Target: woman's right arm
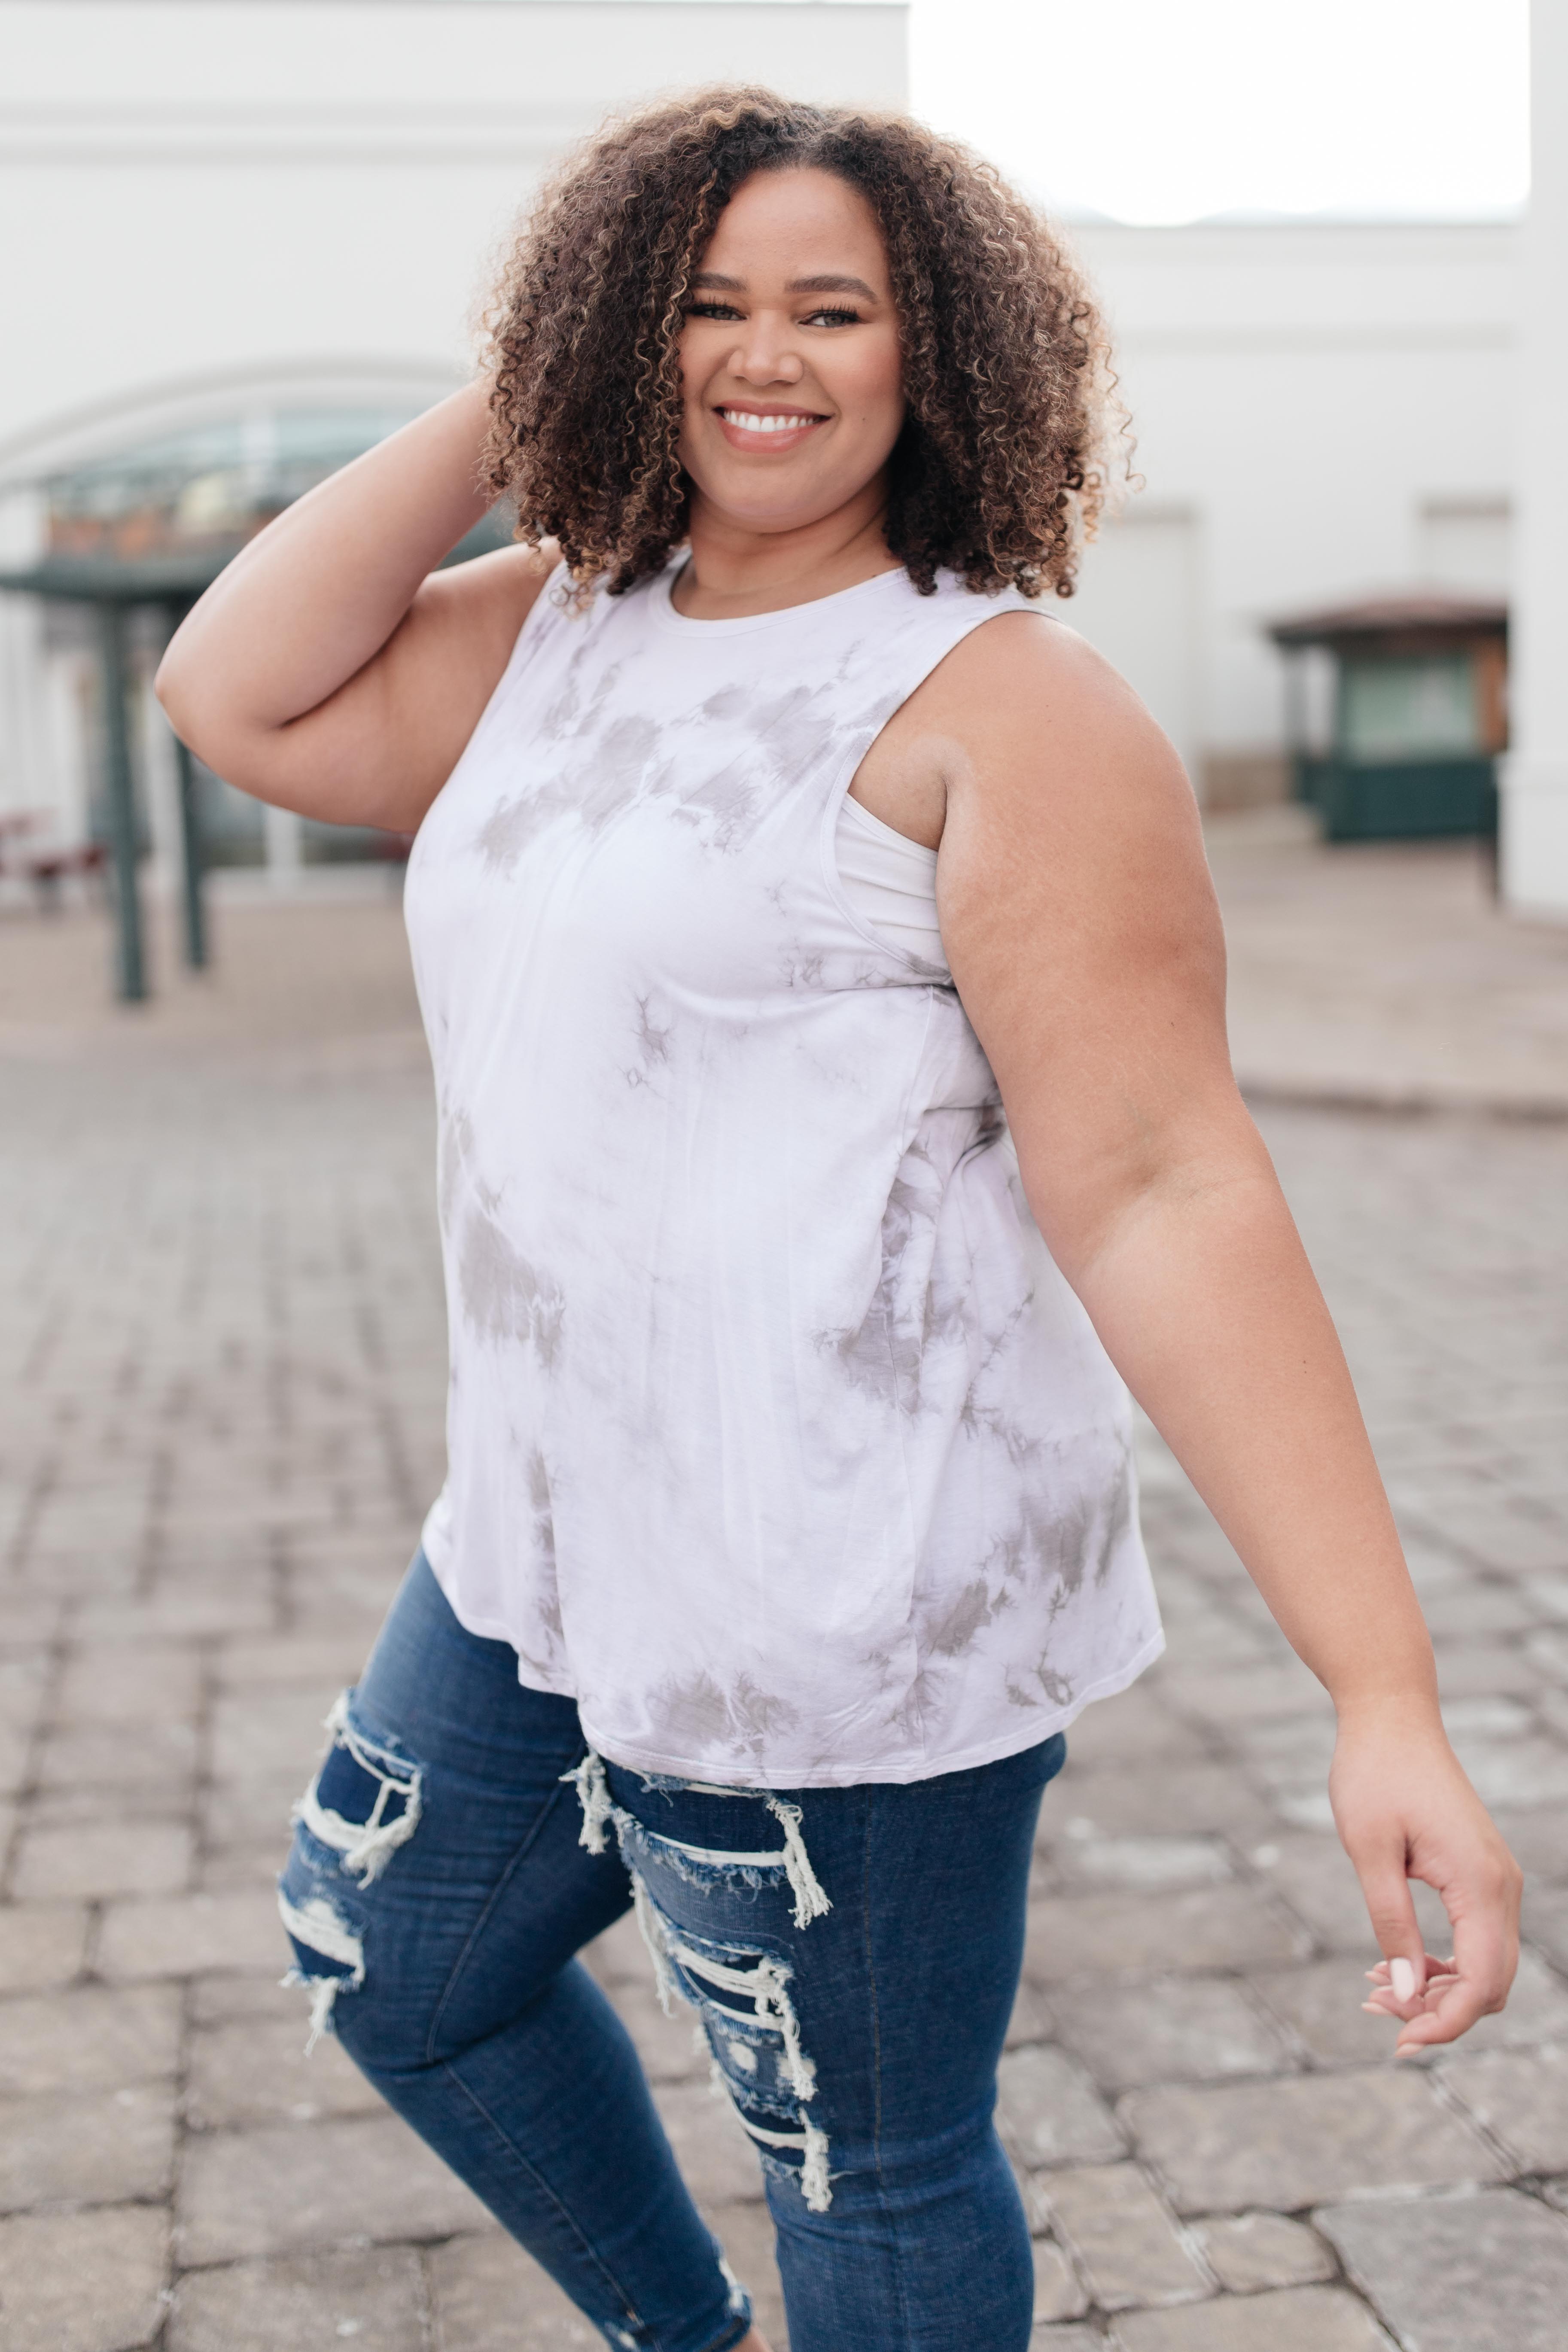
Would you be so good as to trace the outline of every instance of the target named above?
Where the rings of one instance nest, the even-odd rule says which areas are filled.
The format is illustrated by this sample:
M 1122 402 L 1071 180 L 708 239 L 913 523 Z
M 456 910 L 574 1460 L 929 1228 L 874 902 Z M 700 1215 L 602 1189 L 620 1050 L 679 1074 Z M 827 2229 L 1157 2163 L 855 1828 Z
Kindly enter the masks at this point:
M 550 555 L 512 548 L 440 572 L 435 567 L 483 516 L 490 500 L 477 478 L 488 415 L 488 388 L 476 383 L 440 404 L 290 505 L 218 577 L 174 635 L 156 677 L 156 691 L 178 736 L 216 773 L 258 799 L 330 822 L 415 831 L 457 761 L 503 670 L 521 624 L 552 567 Z

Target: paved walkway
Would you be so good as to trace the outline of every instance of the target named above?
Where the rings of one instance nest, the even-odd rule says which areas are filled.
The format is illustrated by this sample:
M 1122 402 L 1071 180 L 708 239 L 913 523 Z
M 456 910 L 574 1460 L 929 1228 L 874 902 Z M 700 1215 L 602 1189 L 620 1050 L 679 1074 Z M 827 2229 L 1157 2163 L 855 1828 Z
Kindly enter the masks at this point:
M 1254 1096 L 1400 1107 L 1489 1107 L 1518 1115 L 1568 1115 L 1568 924 L 1522 923 L 1498 905 L 1489 850 L 1469 841 L 1326 846 L 1306 811 L 1277 807 L 1210 819 L 1208 846 L 1226 915 L 1231 965 L 1230 1019 L 1235 1066 Z
M 306 2352 L 351 2337 L 367 2352 L 561 2352 L 599 2341 L 327 2044 L 306 2064 L 299 1996 L 282 1991 L 270 1879 L 332 1695 L 359 1665 L 440 1471 L 441 1307 L 431 1224 L 430 1105 L 393 909 L 377 899 L 308 909 L 222 909 L 219 973 L 130 1018 L 100 1008 L 102 936 L 88 920 L 0 922 L 1 1537 L 7 1583 L 0 1635 L 0 1780 L 7 1835 L 0 1960 L 0 2343 L 19 2352 Z M 1396 2070 L 1358 2000 L 1371 1942 L 1323 1809 L 1328 1717 L 1170 1458 L 1149 1441 L 1147 1523 L 1172 1639 L 1168 1660 L 1132 1694 L 1086 1717 L 1043 1818 L 1026 1975 L 1004 2071 L 1003 2118 L 1036 2224 L 1041 2352 L 1563 2351 L 1568 2275 L 1568 1483 L 1563 1465 L 1565 1128 L 1552 1122 L 1371 1116 L 1273 1103 L 1262 1118 L 1345 1335 L 1436 1635 L 1454 1735 L 1531 1875 L 1528 1953 L 1513 2005 L 1447 2059 Z M 693 2185 L 783 2344 L 757 2174 L 689 2044 L 653 2006 L 640 1947 L 616 1930 L 595 1957 L 639 2042 Z M 1268 961 L 1271 921 L 1242 909 L 1237 975 Z M 1286 845 L 1271 887 L 1311 897 L 1306 867 Z

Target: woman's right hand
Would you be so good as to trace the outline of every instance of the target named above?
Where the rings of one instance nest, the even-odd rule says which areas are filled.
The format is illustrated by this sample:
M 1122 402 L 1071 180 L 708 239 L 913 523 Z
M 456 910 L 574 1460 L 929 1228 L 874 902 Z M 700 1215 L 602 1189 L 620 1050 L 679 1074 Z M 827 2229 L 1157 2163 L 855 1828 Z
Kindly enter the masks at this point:
M 1337 1828 L 1358 1875 L 1384 1959 L 1370 1974 L 1373 1991 L 1363 2006 L 1400 2024 L 1395 2053 L 1402 2057 L 1459 2038 L 1479 2018 L 1502 2010 L 1518 1965 L 1521 1872 L 1458 1763 L 1444 1732 L 1435 1698 L 1417 1694 L 1342 1705 L 1330 1790 Z M 1426 1952 L 1410 1891 L 1412 1878 L 1434 1888 L 1449 1916 L 1454 1956 L 1441 1958 Z
M 489 409 L 489 384 L 478 381 L 435 407 L 290 505 L 220 574 L 174 636 L 157 675 L 156 690 L 176 732 L 215 772 L 258 798 L 329 822 L 414 832 L 456 761 L 503 669 L 521 623 L 552 566 L 548 555 L 515 547 L 439 573 L 440 561 L 483 517 L 490 499 L 478 478 Z

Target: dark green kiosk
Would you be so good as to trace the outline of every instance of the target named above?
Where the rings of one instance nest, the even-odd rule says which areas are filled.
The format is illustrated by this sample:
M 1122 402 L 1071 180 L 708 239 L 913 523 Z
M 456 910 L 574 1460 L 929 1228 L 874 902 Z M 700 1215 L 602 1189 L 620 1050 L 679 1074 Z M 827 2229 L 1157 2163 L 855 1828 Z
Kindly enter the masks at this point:
M 133 761 L 134 697 L 130 649 L 132 615 L 152 607 L 165 636 L 243 546 L 291 500 L 408 420 L 415 408 L 284 406 L 204 424 L 51 476 L 38 484 L 44 523 L 41 545 L 32 562 L 0 572 L 0 589 L 90 610 L 94 617 L 100 775 L 94 830 L 107 856 L 116 929 L 116 991 L 123 1001 L 142 1001 L 148 992 L 138 867 L 146 845 Z M 216 835 L 237 807 L 259 817 L 257 806 L 211 775 L 176 741 L 184 959 L 194 968 L 206 964 L 209 950 L 203 887 L 205 870 L 224 846 Z M 454 563 L 509 543 L 505 520 L 494 511 L 446 560 Z M 317 826 L 315 833 L 345 835 L 335 854 L 367 854 L 342 828 Z
M 1308 613 L 1273 623 L 1268 634 L 1288 657 L 1288 739 L 1296 797 L 1314 809 L 1330 841 L 1495 834 L 1497 819 L 1496 755 L 1506 748 L 1507 606 L 1500 602 L 1454 595 L 1433 590 Z

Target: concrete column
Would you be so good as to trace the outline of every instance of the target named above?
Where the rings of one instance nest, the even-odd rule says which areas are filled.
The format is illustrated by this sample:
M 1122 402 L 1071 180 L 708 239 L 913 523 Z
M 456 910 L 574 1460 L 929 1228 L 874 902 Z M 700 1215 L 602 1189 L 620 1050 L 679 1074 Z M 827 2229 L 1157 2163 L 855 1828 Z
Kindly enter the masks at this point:
M 264 808 L 265 863 L 270 885 L 281 894 L 297 892 L 303 866 L 303 841 L 302 822 L 297 814 L 269 805 Z
M 142 613 L 134 616 L 132 675 L 135 682 L 136 762 L 143 785 L 152 853 L 150 879 L 159 898 L 174 898 L 179 887 L 181 867 L 177 755 L 174 737 L 152 689 L 152 677 L 162 645 L 148 643 Z
M 1517 536 L 1510 632 L 1511 750 L 1503 764 L 1500 868 L 1503 896 L 1515 911 L 1568 920 L 1568 10 L 1560 0 L 1531 0 L 1533 184 L 1522 237 L 1521 395 L 1516 422 Z

